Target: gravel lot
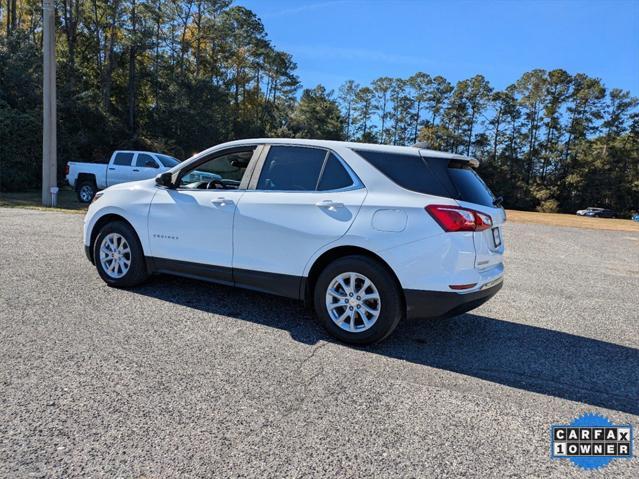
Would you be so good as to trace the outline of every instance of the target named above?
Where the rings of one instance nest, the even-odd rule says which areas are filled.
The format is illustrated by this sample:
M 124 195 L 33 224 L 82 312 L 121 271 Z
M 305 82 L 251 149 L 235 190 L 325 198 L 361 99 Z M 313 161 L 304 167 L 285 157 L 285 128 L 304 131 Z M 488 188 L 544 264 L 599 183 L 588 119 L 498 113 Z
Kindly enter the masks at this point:
M 134 291 L 107 288 L 83 254 L 80 215 L 0 208 L 0 477 L 271 477 L 275 476 L 376 477 L 586 477 L 569 462 L 549 459 L 549 426 L 568 422 L 583 412 L 596 411 L 639 428 L 639 234 L 511 223 L 506 226 L 507 276 L 504 288 L 494 299 L 472 313 L 446 321 L 404 322 L 390 339 L 375 347 L 356 349 L 332 342 L 302 306 L 289 300 L 182 279 L 159 277 Z M 614 461 L 606 469 L 606 476 L 639 477 L 639 459 Z

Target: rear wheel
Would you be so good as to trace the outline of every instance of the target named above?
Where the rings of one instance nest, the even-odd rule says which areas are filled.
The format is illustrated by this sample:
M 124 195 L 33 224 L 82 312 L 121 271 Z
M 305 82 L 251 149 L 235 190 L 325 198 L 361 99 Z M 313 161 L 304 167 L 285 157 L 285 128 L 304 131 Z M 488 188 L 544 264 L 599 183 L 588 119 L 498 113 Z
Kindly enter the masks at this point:
M 327 266 L 318 277 L 314 292 L 314 304 L 317 315 L 330 334 L 343 341 L 354 344 L 370 344 L 380 341 L 390 335 L 403 316 L 403 304 L 399 287 L 391 274 L 378 262 L 365 256 L 348 256 L 334 261 Z
M 148 276 L 143 251 L 136 233 L 129 225 L 123 222 L 117 221 L 104 225 L 99 233 L 93 246 L 93 256 L 96 267 L 101 278 L 110 286 L 125 288 L 135 286 L 146 280 Z
M 97 189 L 94 183 L 90 181 L 83 181 L 78 185 L 77 190 L 77 196 L 79 201 L 83 203 L 90 203 L 96 195 Z

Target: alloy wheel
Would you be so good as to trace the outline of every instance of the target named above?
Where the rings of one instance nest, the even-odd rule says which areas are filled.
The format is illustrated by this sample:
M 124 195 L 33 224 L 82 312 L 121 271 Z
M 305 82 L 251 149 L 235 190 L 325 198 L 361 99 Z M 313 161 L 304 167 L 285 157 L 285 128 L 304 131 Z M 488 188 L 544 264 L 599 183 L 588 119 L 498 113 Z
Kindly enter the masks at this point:
M 130 268 L 131 264 L 131 250 L 129 245 L 125 238 L 118 233 L 109 233 L 102 241 L 100 247 L 100 261 L 102 268 L 107 275 L 114 279 L 119 279 L 126 275 Z
M 362 332 L 371 328 L 379 317 L 381 310 L 381 297 L 376 287 L 370 279 L 360 273 L 352 272 L 346 272 L 338 275 L 330 281 L 326 294 L 326 307 L 332 321 L 343 330 L 354 333 Z

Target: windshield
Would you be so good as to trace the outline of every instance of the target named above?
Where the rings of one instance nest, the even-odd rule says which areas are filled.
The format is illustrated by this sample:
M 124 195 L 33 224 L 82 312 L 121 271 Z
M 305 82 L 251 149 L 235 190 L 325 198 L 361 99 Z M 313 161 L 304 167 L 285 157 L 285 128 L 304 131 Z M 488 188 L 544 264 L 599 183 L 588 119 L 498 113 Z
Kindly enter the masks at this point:
M 180 163 L 180 161 L 173 157 L 166 155 L 160 154 L 156 154 L 157 157 L 164 167 L 172 168 Z

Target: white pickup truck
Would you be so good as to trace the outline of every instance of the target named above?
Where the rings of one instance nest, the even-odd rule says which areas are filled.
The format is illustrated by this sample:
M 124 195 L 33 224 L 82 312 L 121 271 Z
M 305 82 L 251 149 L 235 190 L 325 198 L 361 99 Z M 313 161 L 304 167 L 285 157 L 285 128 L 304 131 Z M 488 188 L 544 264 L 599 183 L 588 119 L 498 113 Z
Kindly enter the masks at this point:
M 79 201 L 85 203 L 91 202 L 97 191 L 116 184 L 152 178 L 178 164 L 179 160 L 167 155 L 144 151 L 128 151 L 118 150 L 113 153 L 108 164 L 98 163 L 68 162 L 66 166 L 66 180 L 76 190 Z

